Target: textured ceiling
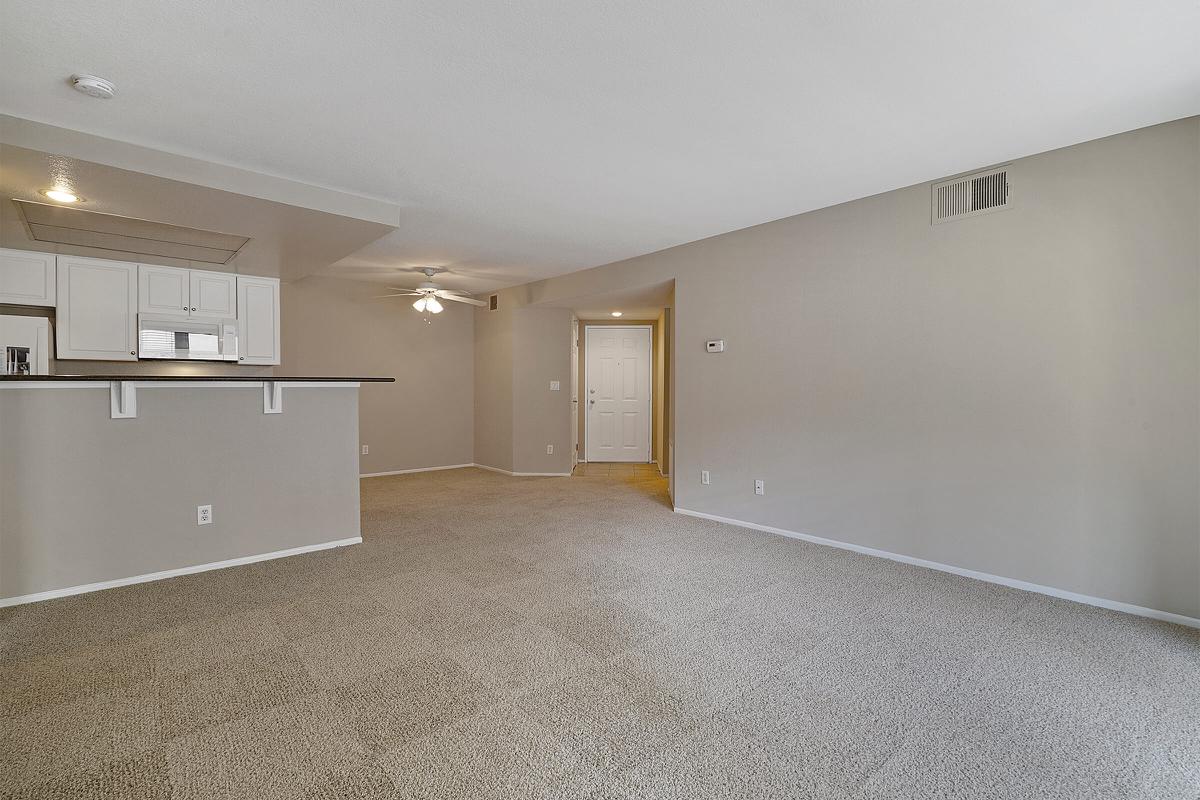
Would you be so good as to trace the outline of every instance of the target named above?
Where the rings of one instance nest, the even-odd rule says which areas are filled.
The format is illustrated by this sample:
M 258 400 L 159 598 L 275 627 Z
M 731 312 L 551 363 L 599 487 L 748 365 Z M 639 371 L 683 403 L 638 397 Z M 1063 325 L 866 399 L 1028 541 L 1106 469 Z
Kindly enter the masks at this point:
M 119 4 L 0 0 L 0 112 L 404 204 L 400 227 L 343 262 L 347 277 L 385 277 L 392 267 L 431 263 L 451 266 L 477 291 L 580 269 L 972 168 L 1200 112 L 1200 4 L 1196 0 L 963 2 L 959 0 L 775 2 L 548 2 L 469 0 L 351 4 L 304 0 L 217 4 L 195 0 L 127 0 Z M 65 79 L 75 71 L 94 72 L 117 83 L 117 98 L 100 102 L 71 91 Z

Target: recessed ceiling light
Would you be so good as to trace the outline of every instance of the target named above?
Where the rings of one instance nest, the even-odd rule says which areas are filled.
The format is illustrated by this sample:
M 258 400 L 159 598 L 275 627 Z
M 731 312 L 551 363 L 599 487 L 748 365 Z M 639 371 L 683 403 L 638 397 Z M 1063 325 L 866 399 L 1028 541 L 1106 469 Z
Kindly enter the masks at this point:
M 623 312 L 619 311 L 613 311 L 612 313 L 611 311 L 611 316 L 616 317 L 621 317 Z
M 65 189 L 48 189 L 41 192 L 45 197 L 58 202 L 69 203 L 84 202 L 83 198 Z
M 85 74 L 74 74 L 71 78 L 71 84 L 76 90 L 95 98 L 110 99 L 115 95 L 115 86 L 112 82 L 97 76 Z

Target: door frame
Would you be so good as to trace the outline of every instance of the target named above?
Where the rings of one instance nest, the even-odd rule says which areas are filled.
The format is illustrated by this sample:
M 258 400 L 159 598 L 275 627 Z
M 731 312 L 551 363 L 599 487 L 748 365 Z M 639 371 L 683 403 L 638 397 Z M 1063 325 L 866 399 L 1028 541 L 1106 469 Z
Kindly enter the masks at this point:
M 654 344 L 653 325 L 647 324 L 612 325 L 589 325 L 585 320 L 583 337 L 586 344 L 589 329 L 608 330 L 647 330 L 648 336 L 649 352 L 647 362 L 647 395 L 648 405 L 647 448 L 644 461 L 630 461 L 596 462 L 597 463 L 652 463 L 653 440 L 654 390 L 653 382 L 654 372 Z M 585 411 L 583 450 L 586 462 L 588 453 L 588 443 L 590 436 L 590 408 Z M 590 355 L 584 355 L 584 388 L 590 387 Z
M 571 445 L 572 471 L 579 462 L 580 449 L 579 432 L 579 340 L 580 336 L 579 327 L 579 321 L 572 311 L 571 318 L 571 374 L 570 381 L 572 414 Z

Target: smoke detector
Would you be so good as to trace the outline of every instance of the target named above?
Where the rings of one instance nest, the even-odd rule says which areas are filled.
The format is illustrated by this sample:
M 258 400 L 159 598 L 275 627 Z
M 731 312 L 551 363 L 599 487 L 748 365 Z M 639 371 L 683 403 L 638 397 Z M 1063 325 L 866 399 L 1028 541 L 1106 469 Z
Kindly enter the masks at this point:
M 112 82 L 96 76 L 84 74 L 74 74 L 71 79 L 73 88 L 89 96 L 102 99 L 111 99 L 115 94 L 115 86 Z

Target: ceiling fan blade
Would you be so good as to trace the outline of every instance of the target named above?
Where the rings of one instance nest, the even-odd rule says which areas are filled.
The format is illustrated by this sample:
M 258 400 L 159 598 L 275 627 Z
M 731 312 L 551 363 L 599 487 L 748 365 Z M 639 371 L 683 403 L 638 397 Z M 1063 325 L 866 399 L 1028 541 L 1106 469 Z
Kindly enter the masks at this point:
M 467 296 L 448 294 L 443 294 L 440 290 L 437 294 L 437 296 L 444 300 L 466 303 L 480 307 L 484 307 L 488 305 L 487 301 L 478 300 Z
M 413 294 L 419 293 L 413 289 L 402 287 L 384 287 L 390 291 L 406 293 Z
M 373 297 L 373 299 L 378 299 L 395 297 L 402 296 L 414 296 L 418 294 L 414 292 L 400 292 L 402 293 L 376 296 Z

